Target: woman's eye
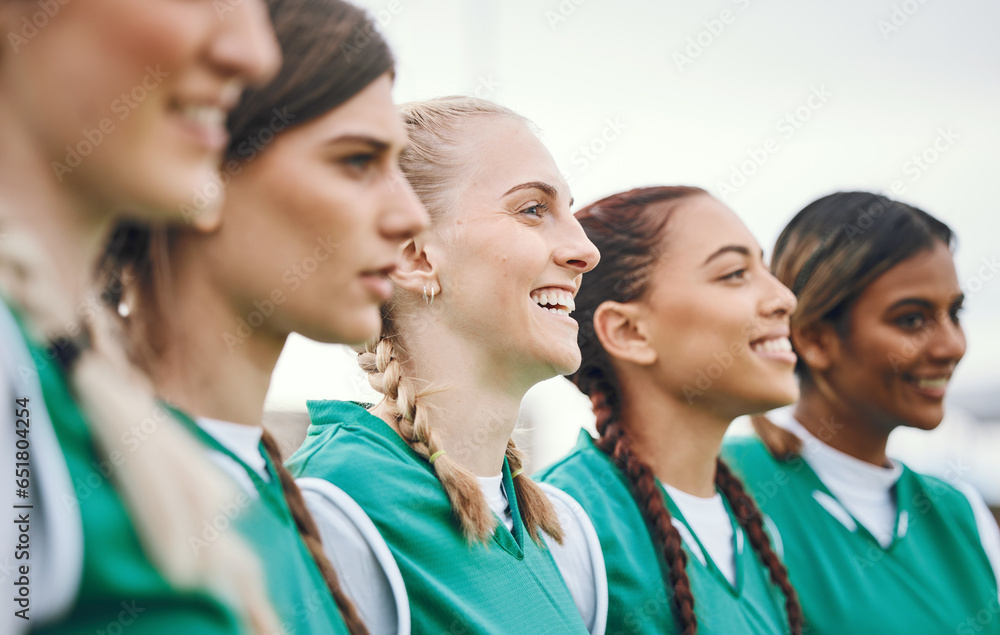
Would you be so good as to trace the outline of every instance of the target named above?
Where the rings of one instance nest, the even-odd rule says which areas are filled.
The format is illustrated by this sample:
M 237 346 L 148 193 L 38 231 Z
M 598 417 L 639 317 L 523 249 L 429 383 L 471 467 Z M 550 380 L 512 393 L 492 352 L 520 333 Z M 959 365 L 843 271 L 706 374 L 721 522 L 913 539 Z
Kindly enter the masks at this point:
M 744 268 L 735 271 L 722 277 L 721 280 L 742 280 L 746 277 L 747 270 Z
M 951 309 L 949 313 L 950 318 L 955 324 L 959 324 L 961 320 L 961 315 L 964 310 L 964 306 L 956 306 Z
M 532 216 L 541 217 L 548 209 L 548 205 L 543 203 L 541 204 L 537 204 L 523 209 L 518 213 Z
M 349 156 L 343 159 L 343 163 L 349 167 L 357 170 L 362 171 L 369 167 L 375 161 L 375 155 L 368 153 L 362 153 Z
M 907 329 L 917 329 L 923 326 L 926 321 L 923 315 L 918 313 L 908 314 L 901 317 L 896 320 L 897 325 Z

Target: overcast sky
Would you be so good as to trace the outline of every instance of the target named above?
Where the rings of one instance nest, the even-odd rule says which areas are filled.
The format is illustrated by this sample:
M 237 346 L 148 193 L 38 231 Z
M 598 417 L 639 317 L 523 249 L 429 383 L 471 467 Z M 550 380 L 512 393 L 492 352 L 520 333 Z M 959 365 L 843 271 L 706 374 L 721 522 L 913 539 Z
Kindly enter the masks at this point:
M 701 2 L 618 0 L 375 0 L 361 2 L 378 16 L 398 59 L 395 97 L 400 102 L 452 94 L 478 95 L 504 104 L 532 120 L 569 181 L 578 207 L 617 191 L 645 185 L 686 184 L 702 186 L 733 207 L 768 252 L 784 224 L 810 200 L 839 189 L 871 189 L 919 206 L 950 224 L 959 236 L 958 269 L 968 297 L 964 319 L 970 348 L 952 384 L 957 391 L 1000 385 L 996 360 L 1000 350 L 1000 274 L 983 263 L 1000 261 L 1000 220 L 997 215 L 996 185 L 1000 177 L 1000 37 L 1000 3 L 981 0 L 850 0 L 835 2 L 776 0 L 720 0 Z M 358 394 L 353 358 L 334 348 L 311 346 L 295 337 L 281 360 L 267 403 L 271 409 L 302 410 L 305 397 L 347 397 Z M 579 405 L 562 385 L 530 396 L 539 409 L 573 412 Z

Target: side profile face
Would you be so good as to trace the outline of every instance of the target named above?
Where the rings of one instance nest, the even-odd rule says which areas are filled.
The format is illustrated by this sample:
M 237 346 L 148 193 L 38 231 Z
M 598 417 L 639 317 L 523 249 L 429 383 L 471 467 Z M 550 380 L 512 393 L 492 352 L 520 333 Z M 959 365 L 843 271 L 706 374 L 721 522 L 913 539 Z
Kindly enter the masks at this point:
M 846 335 L 837 342 L 830 354 L 830 367 L 824 375 L 838 399 L 865 419 L 890 430 L 900 425 L 933 430 L 943 419 L 943 401 L 951 375 L 966 351 L 966 340 L 958 316 L 963 300 L 951 252 L 943 242 L 936 240 L 933 249 L 923 251 L 891 268 L 864 289 L 850 310 Z
M 5 48 L 0 54 L 0 89 L 15 118 L 40 150 L 40 159 L 52 169 L 52 184 L 69 189 L 96 209 L 111 209 L 150 218 L 182 219 L 182 206 L 213 185 L 226 141 L 225 118 L 247 84 L 268 79 L 277 69 L 281 57 L 263 0 L 244 0 L 232 3 L 167 0 L 97 0 L 49 3 L 57 13 L 42 22 L 41 3 L 17 0 L 3 3 L 0 13 Z
M 427 227 L 427 214 L 399 170 L 398 158 L 407 141 L 401 121 L 391 99 L 392 78 L 386 73 L 339 107 L 322 116 L 279 133 L 267 147 L 248 162 L 229 184 L 220 228 L 211 235 L 193 235 L 193 245 L 214 285 L 245 318 L 271 304 L 273 311 L 262 328 L 283 337 L 292 331 L 321 342 L 359 343 L 375 335 L 380 327 L 379 306 L 391 297 L 392 285 L 388 277 L 397 265 L 401 243 Z
M 763 260 L 760 246 L 739 218 L 722 203 L 708 195 L 697 195 L 684 200 L 675 210 L 666 227 L 664 252 L 652 275 L 650 287 L 642 300 L 650 345 L 657 351 L 654 371 L 661 386 L 685 402 L 731 417 L 759 412 L 793 402 L 799 396 L 794 371 L 795 357 L 789 341 L 789 317 L 796 304 L 793 294 L 772 276 Z
M 428 237 L 425 252 L 438 271 L 442 319 L 448 320 L 448 327 L 483 353 L 480 367 L 494 369 L 498 376 L 516 376 L 530 383 L 572 372 L 581 364 L 577 340 L 578 324 L 571 314 L 582 275 L 596 265 L 600 256 L 571 212 L 570 191 L 547 149 L 523 121 L 505 116 L 482 116 L 464 126 L 463 153 L 471 170 L 465 188 L 457 193 L 456 205 Z

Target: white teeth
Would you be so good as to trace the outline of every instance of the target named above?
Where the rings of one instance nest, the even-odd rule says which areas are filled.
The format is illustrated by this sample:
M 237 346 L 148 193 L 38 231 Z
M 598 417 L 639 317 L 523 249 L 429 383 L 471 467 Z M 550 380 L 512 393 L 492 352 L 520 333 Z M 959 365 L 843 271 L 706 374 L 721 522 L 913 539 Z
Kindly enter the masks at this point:
M 222 109 L 216 106 L 195 106 L 193 105 L 182 108 L 181 113 L 184 117 L 201 126 L 225 126 L 226 112 Z
M 572 294 L 563 290 L 553 289 L 547 289 L 544 291 L 535 291 L 530 294 L 531 299 L 542 307 L 542 308 L 561 315 L 568 315 L 571 311 L 575 310 L 575 303 Z
M 752 345 L 752 350 L 758 352 L 792 352 L 792 347 L 790 341 L 787 337 L 782 337 L 778 338 L 763 340 Z
M 937 389 L 944 388 L 948 382 L 948 378 L 938 378 L 936 379 L 921 379 L 917 380 L 918 387 L 922 388 Z

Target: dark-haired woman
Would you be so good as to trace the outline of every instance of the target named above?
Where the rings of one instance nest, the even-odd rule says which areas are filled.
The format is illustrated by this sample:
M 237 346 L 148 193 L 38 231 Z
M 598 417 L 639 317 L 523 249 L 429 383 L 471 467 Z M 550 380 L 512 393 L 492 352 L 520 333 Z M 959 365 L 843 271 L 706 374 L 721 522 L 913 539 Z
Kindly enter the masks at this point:
M 798 306 L 791 318 L 791 339 L 799 358 L 800 400 L 792 407 L 753 420 L 762 437 L 727 441 L 724 453 L 778 529 L 790 576 L 800 595 L 807 626 L 814 633 L 999 633 L 1000 623 L 996 570 L 1000 570 L 1000 539 L 996 523 L 978 494 L 961 482 L 916 473 L 885 454 L 889 434 L 900 426 L 929 430 L 940 424 L 948 381 L 967 348 L 958 316 L 964 302 L 952 258 L 953 233 L 945 224 L 919 209 L 869 192 L 832 193 L 808 205 L 791 220 L 776 243 L 772 266 L 776 276 L 798 294 Z
M 567 536 L 564 547 L 553 546 L 555 558 L 592 633 L 800 633 L 802 615 L 785 570 L 771 546 L 760 512 L 718 455 L 724 434 L 734 418 L 792 402 L 798 394 L 793 372 L 795 359 L 788 341 L 788 318 L 796 303 L 792 294 L 768 272 L 758 243 L 734 213 L 700 188 L 656 187 L 629 191 L 598 201 L 575 214 L 602 255 L 601 263 L 585 277 L 575 304 L 582 324 L 580 340 L 583 362 L 571 380 L 592 399 L 599 439 L 582 432 L 575 451 L 539 475 L 560 509 Z M 604 572 L 597 557 L 585 555 L 600 548 Z M 595 531 L 599 545 L 586 538 Z
M 197 442 L 156 406 L 151 389 L 128 364 L 103 319 L 99 298 L 89 292 L 93 270 L 110 227 L 125 214 L 160 223 L 181 223 L 180 207 L 189 192 L 217 179 L 226 115 L 245 85 L 269 78 L 281 59 L 262 1 L 238 2 L 223 22 L 210 2 L 93 0 L 82 3 L 1 2 L 0 24 L 5 39 L 0 55 L 0 344 L 0 446 L 5 483 L 1 500 L 9 516 L 0 527 L 2 556 L 0 634 L 129 632 L 139 634 L 203 633 L 209 635 L 273 632 L 279 625 L 266 598 L 256 559 L 230 535 L 220 535 L 211 553 L 193 554 L 186 541 L 231 495 L 226 478 L 199 452 Z
M 275 440 L 260 426 L 270 377 L 288 336 L 294 331 L 321 342 L 359 343 L 378 332 L 380 304 L 388 299 L 392 288 L 386 276 L 396 265 L 400 244 L 426 225 L 425 211 L 399 172 L 398 160 L 407 138 L 391 97 L 393 62 L 390 51 L 363 11 L 341 0 L 269 0 L 271 16 L 285 61 L 273 82 L 245 93 L 229 119 L 230 141 L 224 167 L 229 180 L 219 226 L 195 216 L 192 227 L 165 232 L 136 224 L 123 224 L 112 238 L 108 256 L 124 287 L 120 300 L 128 309 L 125 323 L 137 358 L 153 380 L 159 393 L 241 487 L 241 494 L 191 541 L 193 549 L 210 552 L 215 529 L 232 522 L 263 561 L 272 602 L 288 634 L 367 633 L 363 618 L 341 588 L 338 574 L 323 553 L 320 535 L 290 474 L 283 468 Z M 362 57 L 346 56 L 342 48 L 359 30 L 371 34 Z

